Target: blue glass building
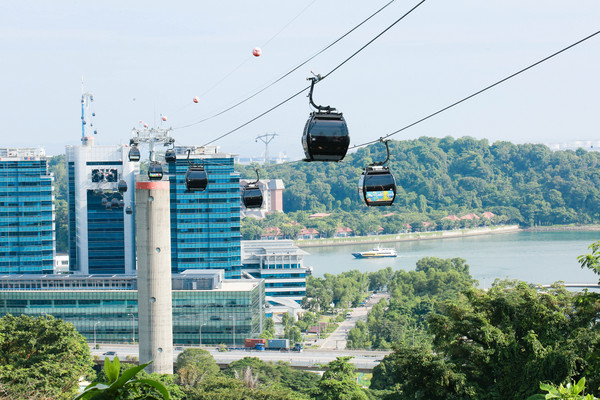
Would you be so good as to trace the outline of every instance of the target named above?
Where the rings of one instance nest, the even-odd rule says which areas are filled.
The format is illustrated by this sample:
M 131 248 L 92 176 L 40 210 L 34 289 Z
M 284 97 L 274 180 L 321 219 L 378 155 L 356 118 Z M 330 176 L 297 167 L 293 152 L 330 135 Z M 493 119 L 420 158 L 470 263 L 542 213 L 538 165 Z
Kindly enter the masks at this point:
M 48 171 L 44 150 L 39 149 L 23 148 L 18 149 L 10 148 L 1 148 L 0 153 L 0 274 L 29 274 L 52 273 L 55 253 L 55 234 L 53 196 L 53 176 Z
M 170 182 L 171 197 L 171 236 L 172 272 L 176 273 L 192 269 L 221 269 L 225 271 L 225 278 L 240 278 L 241 268 L 240 243 L 241 239 L 240 226 L 240 201 L 239 174 L 234 171 L 234 159 L 232 155 L 218 152 L 218 148 L 214 146 L 200 147 L 179 147 L 175 148 L 177 159 L 175 163 L 165 164 Z M 185 174 L 188 168 L 187 150 L 191 149 L 189 163 L 203 165 L 208 174 L 208 186 L 204 192 L 191 192 L 186 189 Z

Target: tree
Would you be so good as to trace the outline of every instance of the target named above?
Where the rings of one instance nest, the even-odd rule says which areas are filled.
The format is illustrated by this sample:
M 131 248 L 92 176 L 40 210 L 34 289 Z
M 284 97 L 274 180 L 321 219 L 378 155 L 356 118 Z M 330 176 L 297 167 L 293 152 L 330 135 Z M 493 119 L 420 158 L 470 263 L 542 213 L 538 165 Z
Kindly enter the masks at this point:
M 315 389 L 319 378 L 314 373 L 296 370 L 283 362 L 275 363 L 265 362 L 255 357 L 245 357 L 242 359 L 231 363 L 226 370 L 225 374 L 230 377 L 234 377 L 237 373 L 238 377 L 249 376 L 256 377 L 259 388 L 271 385 L 277 385 L 295 392 L 308 393 Z M 251 372 L 247 373 L 248 369 Z
M 219 367 L 213 357 L 207 350 L 194 348 L 189 348 L 180 353 L 177 357 L 175 365 L 175 369 L 179 377 L 178 381 L 181 385 L 188 386 L 195 386 L 201 381 L 211 376 L 217 375 L 220 371 Z
M 354 375 L 355 367 L 348 361 L 353 357 L 339 357 L 327 364 L 326 370 L 318 384 L 318 388 L 313 397 L 317 400 L 366 400 L 367 396 L 360 386 L 356 383 Z
M 503 399 L 522 399 L 535 393 L 539 382 L 561 382 L 580 377 L 588 371 L 598 371 L 598 353 L 600 349 L 600 334 L 597 328 L 599 313 L 595 297 L 590 298 L 588 294 L 575 295 L 558 286 L 540 291 L 522 282 L 507 282 L 497 282 L 488 292 L 474 289 L 465 292 L 466 301 L 448 301 L 441 308 L 440 313 L 431 314 L 429 318 L 429 329 L 434 338 L 433 347 L 436 354 L 444 358 L 455 373 L 464 375 L 476 398 Z M 590 307 L 590 299 L 595 304 Z
M 146 399 L 163 400 L 169 400 L 170 396 L 166 387 L 160 382 L 156 380 L 147 378 L 145 379 L 135 377 L 152 362 L 130 368 L 121 374 L 120 363 L 118 357 L 115 357 L 112 363 L 107 356 L 104 362 L 104 371 L 108 380 L 106 384 L 94 382 L 87 386 L 83 392 L 77 396 L 74 400 L 139 400 Z
M 370 388 L 377 390 L 386 390 L 381 396 L 384 400 L 391 399 L 436 399 L 459 400 L 478 399 L 474 395 L 473 390 L 467 384 L 464 374 L 455 371 L 454 366 L 443 357 L 432 352 L 428 348 L 420 347 L 399 346 L 393 353 L 385 357 L 380 364 L 374 368 Z
M 91 367 L 92 363 L 87 343 L 84 337 L 79 334 L 71 324 L 50 316 L 41 317 L 19 316 L 6 315 L 0 319 L 0 383 L 8 398 L 45 398 L 70 399 L 77 391 L 79 379 L 92 373 Z
M 600 275 L 600 241 L 592 243 L 589 247 L 592 253 L 585 255 L 579 256 L 578 260 L 582 268 L 586 268 L 590 269 L 596 273 L 596 274 Z

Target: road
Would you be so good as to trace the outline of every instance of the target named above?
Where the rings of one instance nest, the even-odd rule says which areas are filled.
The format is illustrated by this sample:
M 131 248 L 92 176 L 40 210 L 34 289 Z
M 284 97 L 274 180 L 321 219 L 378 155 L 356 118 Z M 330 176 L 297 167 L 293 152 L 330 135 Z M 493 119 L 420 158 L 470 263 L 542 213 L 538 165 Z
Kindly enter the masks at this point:
M 281 361 L 290 363 L 291 366 L 301 368 L 318 368 L 320 364 L 325 364 L 341 356 L 353 356 L 352 363 L 362 372 L 371 370 L 391 351 L 346 350 L 347 340 L 346 336 L 350 329 L 354 327 L 357 321 L 366 321 L 368 311 L 383 298 L 388 298 L 388 294 L 377 293 L 362 307 L 351 309 L 351 316 L 341 323 L 336 330 L 325 339 L 318 340 L 319 349 L 307 349 L 302 352 L 259 351 L 255 350 L 232 350 L 225 352 L 219 352 L 215 346 L 208 346 L 202 347 L 211 353 L 218 364 L 227 364 L 245 357 L 256 357 L 268 362 L 276 362 Z M 138 357 L 138 346 L 125 344 L 103 344 L 100 349 L 94 349 L 90 346 L 91 354 L 103 358 L 105 352 L 114 351 L 121 361 L 126 361 L 127 358 Z M 174 360 L 186 347 L 176 346 L 174 352 Z
M 373 295 L 371 299 L 368 300 L 365 307 L 360 307 L 351 309 L 351 316 L 341 323 L 335 331 L 330 334 L 327 338 L 323 340 L 319 347 L 322 350 L 342 350 L 346 348 L 347 344 L 347 335 L 351 328 L 355 326 L 357 321 L 362 321 L 366 323 L 368 311 L 383 298 L 389 298 L 388 293 L 378 293 Z
M 341 356 L 351 356 L 355 357 L 351 361 L 357 368 L 363 371 L 371 370 L 382 360 L 384 356 L 390 353 L 389 351 L 338 350 L 305 350 L 299 353 L 295 352 L 264 351 L 250 350 L 233 350 L 225 352 L 219 352 L 216 347 L 202 347 L 210 352 L 218 364 L 227 364 L 245 357 L 256 357 L 268 362 L 276 362 L 281 361 L 290 363 L 290 366 L 304 368 L 318 368 L 320 364 L 325 364 Z M 121 361 L 126 361 L 127 357 L 138 357 L 138 345 L 112 344 L 102 345 L 101 349 L 90 349 L 92 355 L 96 355 L 103 359 L 103 353 L 110 351 L 114 351 Z M 174 351 L 174 361 L 177 356 L 186 347 L 177 347 Z

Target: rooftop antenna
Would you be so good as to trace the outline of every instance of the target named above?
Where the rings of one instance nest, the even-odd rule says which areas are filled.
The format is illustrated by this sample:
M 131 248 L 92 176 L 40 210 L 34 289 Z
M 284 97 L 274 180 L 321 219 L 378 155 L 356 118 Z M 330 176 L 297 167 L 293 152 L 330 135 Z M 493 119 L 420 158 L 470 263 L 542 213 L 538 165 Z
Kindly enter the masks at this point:
M 83 75 L 81 83 L 82 85 L 81 109 L 82 137 L 81 139 L 83 143 L 87 140 L 88 134 L 86 134 L 86 130 L 93 130 L 93 135 L 97 134 L 97 131 L 94 129 L 93 118 L 96 114 L 93 110 L 92 104 L 94 100 L 93 94 L 89 92 L 84 92 L 84 86 Z
M 264 161 L 263 165 L 265 165 L 268 163 L 269 155 L 269 143 L 276 137 L 274 136 L 279 136 L 275 133 L 269 134 L 268 133 L 263 135 L 256 137 L 255 142 L 258 142 L 258 140 L 261 140 L 265 145 Z

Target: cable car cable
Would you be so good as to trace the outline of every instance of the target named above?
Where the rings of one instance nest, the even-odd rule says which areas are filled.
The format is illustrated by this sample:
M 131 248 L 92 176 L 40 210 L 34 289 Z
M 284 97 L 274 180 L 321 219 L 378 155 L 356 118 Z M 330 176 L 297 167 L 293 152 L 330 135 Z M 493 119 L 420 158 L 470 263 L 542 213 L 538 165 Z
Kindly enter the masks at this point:
M 337 70 L 343 65 L 362 51 L 395 25 L 407 16 L 427 0 L 421 0 L 419 3 L 394 22 L 384 30 L 354 53 L 349 57 L 339 64 L 328 73 L 325 75 L 320 77 L 319 81 L 323 80 Z M 291 100 L 299 95 L 303 92 L 310 89 L 310 85 L 301 90 L 264 112 L 239 126 L 206 143 L 202 146 L 208 145 L 229 135 L 251 123 Z
M 198 98 L 202 98 L 238 70 L 249 61 L 254 57 L 248 56 L 245 60 L 215 83 L 210 87 L 198 96 Z M 265 47 L 278 36 L 290 25 L 297 19 L 309 8 L 318 0 L 314 0 L 304 8 L 283 27 L 263 44 L 262 43 L 261 48 Z M 184 106 L 179 108 L 174 114 L 178 113 L 191 105 L 189 103 Z
M 600 30 L 560 50 L 504 78 L 472 94 L 420 119 L 404 127 L 386 135 L 379 139 L 352 146 L 349 150 L 375 143 L 381 140 L 392 136 L 414 126 L 466 101 L 510 79 L 544 62 L 578 45 L 592 38 L 600 33 Z
M 192 123 L 174 128 L 177 129 L 184 129 L 207 121 L 223 114 L 233 109 L 255 97 L 266 90 L 279 82 L 330 48 L 346 37 L 386 8 L 397 0 L 391 0 L 364 20 L 340 37 L 301 63 L 265 87 L 259 90 L 255 93 L 227 108 L 203 119 Z

